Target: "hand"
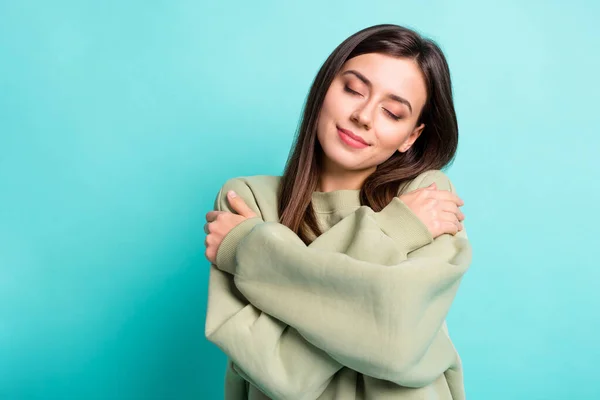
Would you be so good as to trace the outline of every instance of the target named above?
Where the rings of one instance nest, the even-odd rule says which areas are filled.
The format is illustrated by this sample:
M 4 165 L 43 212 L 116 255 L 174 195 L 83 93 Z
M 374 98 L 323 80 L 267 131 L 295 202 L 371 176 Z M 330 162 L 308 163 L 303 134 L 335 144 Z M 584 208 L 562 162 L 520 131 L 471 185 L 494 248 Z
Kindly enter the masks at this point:
M 427 227 L 434 238 L 446 233 L 455 234 L 464 228 L 462 222 L 466 216 L 459 209 L 464 203 L 458 196 L 447 190 L 438 190 L 436 184 L 434 183 L 429 186 L 398 196 L 419 218 Z
M 211 211 L 206 214 L 206 218 L 207 222 L 203 228 L 207 236 L 205 240 L 206 249 L 205 256 L 212 264 L 216 264 L 216 258 L 218 250 L 225 236 L 235 227 L 247 219 L 252 218 L 257 216 L 244 201 L 241 197 L 237 196 L 232 190 L 226 196 L 231 207 L 237 214 L 225 211 Z

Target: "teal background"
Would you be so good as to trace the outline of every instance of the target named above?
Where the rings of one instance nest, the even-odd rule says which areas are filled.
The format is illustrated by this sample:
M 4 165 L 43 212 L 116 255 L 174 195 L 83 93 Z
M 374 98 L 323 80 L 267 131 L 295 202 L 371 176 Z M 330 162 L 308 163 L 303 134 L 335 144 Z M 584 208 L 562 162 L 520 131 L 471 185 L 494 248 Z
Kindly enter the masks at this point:
M 447 322 L 464 363 L 469 400 L 600 399 L 598 376 L 600 313 L 598 247 L 600 189 L 598 183 L 600 56 L 600 3 L 592 1 L 504 1 L 495 5 L 474 1 L 315 1 L 197 2 L 181 0 L 147 2 L 0 1 L 0 399 L 220 399 L 226 357 L 203 337 L 208 265 L 204 257 L 203 221 L 221 184 L 233 176 L 281 173 L 310 83 L 325 58 L 343 39 L 366 26 L 387 22 L 407 25 L 438 41 L 446 53 L 452 72 L 461 136 L 459 155 L 449 174 L 465 203 L 466 225 L 475 250 L 474 259 Z

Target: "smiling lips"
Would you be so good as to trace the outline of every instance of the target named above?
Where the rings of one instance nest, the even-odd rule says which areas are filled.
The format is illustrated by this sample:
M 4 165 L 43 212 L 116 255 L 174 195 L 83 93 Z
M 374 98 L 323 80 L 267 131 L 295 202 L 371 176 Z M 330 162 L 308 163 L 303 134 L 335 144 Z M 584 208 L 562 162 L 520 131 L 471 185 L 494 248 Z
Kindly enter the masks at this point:
M 354 148 L 364 148 L 370 146 L 367 142 L 359 136 L 355 135 L 353 132 L 337 127 L 339 136 L 343 142 L 350 146 Z

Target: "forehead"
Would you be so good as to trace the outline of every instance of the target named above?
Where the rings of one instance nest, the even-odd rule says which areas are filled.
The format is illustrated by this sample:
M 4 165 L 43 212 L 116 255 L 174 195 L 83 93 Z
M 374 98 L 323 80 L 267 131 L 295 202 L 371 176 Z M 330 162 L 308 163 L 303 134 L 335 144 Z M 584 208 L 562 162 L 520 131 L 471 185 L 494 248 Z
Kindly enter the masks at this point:
M 356 70 L 365 76 L 373 85 L 374 90 L 395 94 L 406 98 L 410 101 L 419 104 L 424 104 L 426 95 L 426 88 L 424 79 L 418 66 L 414 60 L 407 58 L 398 58 L 382 54 L 370 53 L 355 57 L 347 61 L 343 66 L 340 73 L 349 70 Z

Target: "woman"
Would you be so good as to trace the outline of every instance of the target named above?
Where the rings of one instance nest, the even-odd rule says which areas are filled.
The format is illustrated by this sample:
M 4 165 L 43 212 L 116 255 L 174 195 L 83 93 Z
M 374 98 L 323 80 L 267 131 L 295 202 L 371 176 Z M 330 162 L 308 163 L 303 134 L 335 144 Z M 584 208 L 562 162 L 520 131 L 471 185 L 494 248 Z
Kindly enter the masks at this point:
M 458 131 L 447 63 L 439 47 L 411 30 L 395 25 L 377 25 L 354 34 L 337 47 L 322 66 L 310 90 L 297 140 L 282 176 L 258 176 L 230 179 L 222 188 L 206 221 L 206 256 L 211 262 L 206 336 L 229 356 L 225 393 L 226 399 L 465 399 L 460 359 L 448 335 L 445 319 L 460 282 L 471 261 L 471 249 L 462 225 L 461 201 L 446 175 L 439 170 L 451 163 L 457 147 Z

